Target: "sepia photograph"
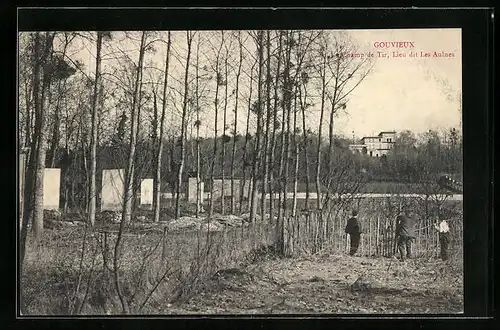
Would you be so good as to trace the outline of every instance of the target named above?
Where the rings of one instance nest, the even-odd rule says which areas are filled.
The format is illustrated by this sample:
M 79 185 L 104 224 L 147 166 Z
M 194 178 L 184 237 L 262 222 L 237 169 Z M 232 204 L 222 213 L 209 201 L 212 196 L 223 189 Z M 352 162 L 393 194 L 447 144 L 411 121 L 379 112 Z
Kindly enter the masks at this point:
M 18 31 L 18 238 L 19 315 L 26 316 L 197 315 L 291 315 L 464 314 L 462 86 L 462 32 L 460 28 L 423 28 L 419 29 L 323 29 L 222 30 Z

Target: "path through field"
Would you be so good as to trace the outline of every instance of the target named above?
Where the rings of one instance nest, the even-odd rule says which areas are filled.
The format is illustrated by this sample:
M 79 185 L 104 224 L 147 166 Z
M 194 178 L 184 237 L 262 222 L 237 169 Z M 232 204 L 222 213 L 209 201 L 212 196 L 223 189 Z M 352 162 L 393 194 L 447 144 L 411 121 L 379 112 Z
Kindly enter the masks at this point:
M 462 277 L 456 267 L 434 259 L 426 260 L 413 260 L 403 263 L 395 259 L 382 258 L 353 257 L 345 255 L 324 255 L 290 259 L 264 260 L 241 269 L 231 269 L 221 272 L 213 277 L 204 290 L 186 302 L 165 306 L 161 313 L 176 314 L 288 314 L 329 313 L 340 314 L 365 313 L 463 313 L 463 296 Z M 361 276 L 360 285 L 351 286 Z

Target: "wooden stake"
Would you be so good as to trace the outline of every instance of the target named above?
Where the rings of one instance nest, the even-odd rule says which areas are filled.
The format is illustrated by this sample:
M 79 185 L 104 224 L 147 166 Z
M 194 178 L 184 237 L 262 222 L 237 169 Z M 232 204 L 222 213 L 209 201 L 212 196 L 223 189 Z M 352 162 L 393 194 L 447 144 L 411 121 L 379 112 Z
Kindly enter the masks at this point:
M 369 244 L 368 253 L 370 257 L 372 254 L 372 239 L 371 222 L 371 218 L 370 216 L 368 225 L 369 229 Z
M 377 256 L 378 256 L 380 252 L 379 249 L 379 236 L 380 226 L 380 222 L 379 215 L 377 215 L 377 224 L 376 241 L 376 252 Z

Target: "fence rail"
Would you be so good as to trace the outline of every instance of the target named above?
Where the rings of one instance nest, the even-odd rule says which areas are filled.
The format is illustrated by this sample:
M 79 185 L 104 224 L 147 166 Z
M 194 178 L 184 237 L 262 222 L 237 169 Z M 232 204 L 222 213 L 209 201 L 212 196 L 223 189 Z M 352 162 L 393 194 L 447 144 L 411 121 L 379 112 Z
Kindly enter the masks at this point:
M 349 216 L 347 207 L 347 211 L 334 213 L 325 211 L 307 211 L 299 213 L 294 217 L 290 217 L 285 220 L 283 233 L 286 253 L 290 255 L 301 253 L 315 253 L 323 249 L 327 249 L 341 253 L 348 253 L 350 246 L 349 235 L 345 234 L 344 229 Z M 358 217 L 362 225 L 362 233 L 357 255 L 366 256 L 393 256 L 396 252 L 395 228 L 396 224 L 396 214 L 387 215 L 387 210 L 375 200 L 365 200 L 364 205 L 357 205 L 361 210 Z M 428 213 L 426 217 L 415 213 L 416 223 L 416 236 L 412 246 L 412 253 L 414 257 L 430 256 L 437 257 L 439 253 L 439 243 L 438 234 L 433 225 L 436 220 L 434 215 Z M 451 248 L 457 250 L 462 249 L 463 227 L 463 220 L 460 212 L 449 218 L 451 241 Z

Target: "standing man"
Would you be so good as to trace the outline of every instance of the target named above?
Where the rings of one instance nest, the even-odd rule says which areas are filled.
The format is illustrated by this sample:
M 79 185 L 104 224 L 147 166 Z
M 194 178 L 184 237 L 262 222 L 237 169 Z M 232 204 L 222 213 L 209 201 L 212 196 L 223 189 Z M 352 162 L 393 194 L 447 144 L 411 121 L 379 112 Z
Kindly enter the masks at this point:
M 411 249 L 412 241 L 415 237 L 415 232 L 414 227 L 415 223 L 414 219 L 410 216 L 409 211 L 405 208 L 401 214 L 397 216 L 396 221 L 396 234 L 397 246 L 400 253 L 400 260 L 405 262 L 405 258 L 412 258 L 412 253 Z
M 450 240 L 449 233 L 449 227 L 448 223 L 444 218 L 443 216 L 439 216 L 441 221 L 435 224 L 434 226 L 437 231 L 438 231 L 440 246 L 440 251 L 441 259 L 444 261 L 448 260 L 448 248 Z
M 352 215 L 348 220 L 345 228 L 345 232 L 350 235 L 350 253 L 348 253 L 352 256 L 356 253 L 359 246 L 361 234 L 362 232 L 361 224 L 357 217 L 358 213 L 356 210 L 352 210 Z

